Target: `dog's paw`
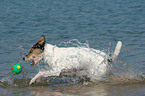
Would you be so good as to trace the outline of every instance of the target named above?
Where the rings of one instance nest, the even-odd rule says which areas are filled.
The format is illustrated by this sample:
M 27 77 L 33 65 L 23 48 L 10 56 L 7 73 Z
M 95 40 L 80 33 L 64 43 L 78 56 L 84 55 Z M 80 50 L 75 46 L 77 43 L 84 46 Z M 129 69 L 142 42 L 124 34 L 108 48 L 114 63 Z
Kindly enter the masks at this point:
M 29 84 L 30 85 L 34 83 L 36 81 L 32 79 Z

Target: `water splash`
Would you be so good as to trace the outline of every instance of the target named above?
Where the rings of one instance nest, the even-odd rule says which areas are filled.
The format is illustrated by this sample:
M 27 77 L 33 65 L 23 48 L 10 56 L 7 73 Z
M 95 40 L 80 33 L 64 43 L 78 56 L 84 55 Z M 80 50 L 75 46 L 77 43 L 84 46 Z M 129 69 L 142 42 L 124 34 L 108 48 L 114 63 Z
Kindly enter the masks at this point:
M 84 43 L 78 42 L 80 41 L 76 39 L 72 39 L 72 40 L 60 42 L 61 43 L 57 45 L 59 46 L 68 47 L 80 47 L 89 48 L 89 41 L 86 40 Z
M 13 75 L 12 72 L 8 72 L 8 73 L 4 75 L 6 76 L 1 77 L 0 80 L 0 86 L 3 87 L 24 87 L 28 86 L 28 81 L 31 79 L 26 78 L 26 76 L 27 75 L 23 76 L 24 74 Z
M 122 84 L 127 83 L 131 84 L 132 83 L 145 83 L 145 79 L 144 75 L 140 73 L 133 67 L 128 64 L 122 60 L 118 58 L 116 60 L 109 65 L 110 66 L 110 70 L 109 73 L 110 73 L 107 77 L 107 79 L 110 81 L 108 82 L 114 83 L 118 83 L 116 84 L 120 83 Z
M 18 48 L 20 51 L 19 59 L 17 63 L 22 63 L 22 59 L 24 56 L 24 50 L 23 46 L 18 44 Z

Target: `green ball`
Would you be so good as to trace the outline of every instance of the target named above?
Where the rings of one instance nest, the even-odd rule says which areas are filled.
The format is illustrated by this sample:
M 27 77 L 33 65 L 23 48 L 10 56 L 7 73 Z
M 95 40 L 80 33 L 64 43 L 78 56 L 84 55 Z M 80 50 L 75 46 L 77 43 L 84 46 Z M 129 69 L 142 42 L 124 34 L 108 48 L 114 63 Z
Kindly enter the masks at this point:
M 13 74 L 18 74 L 22 72 L 22 66 L 20 64 L 16 63 L 17 64 L 12 65 L 11 70 Z

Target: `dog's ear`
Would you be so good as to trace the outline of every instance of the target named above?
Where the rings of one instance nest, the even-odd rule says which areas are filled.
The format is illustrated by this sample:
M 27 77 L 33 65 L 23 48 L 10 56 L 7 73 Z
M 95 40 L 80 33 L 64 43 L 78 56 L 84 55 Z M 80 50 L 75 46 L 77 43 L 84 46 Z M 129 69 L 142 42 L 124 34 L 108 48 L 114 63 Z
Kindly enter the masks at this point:
M 43 45 L 43 44 L 45 41 L 45 36 L 43 35 L 39 38 L 38 43 L 38 44 Z

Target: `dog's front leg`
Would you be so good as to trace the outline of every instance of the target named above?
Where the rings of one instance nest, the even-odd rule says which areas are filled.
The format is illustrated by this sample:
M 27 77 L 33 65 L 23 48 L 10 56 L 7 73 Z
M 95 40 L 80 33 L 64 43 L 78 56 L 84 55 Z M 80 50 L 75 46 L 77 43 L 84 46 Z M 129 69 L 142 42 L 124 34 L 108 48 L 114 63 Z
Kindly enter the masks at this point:
M 61 71 L 59 70 L 54 69 L 52 70 L 41 72 L 40 72 L 32 78 L 29 84 L 30 85 L 36 81 L 36 79 L 37 79 L 43 76 L 43 77 L 54 76 L 59 76 Z
M 40 72 L 32 78 L 29 84 L 30 85 L 36 81 L 36 79 L 40 78 L 42 76 L 44 76 L 42 75 L 46 72 Z

